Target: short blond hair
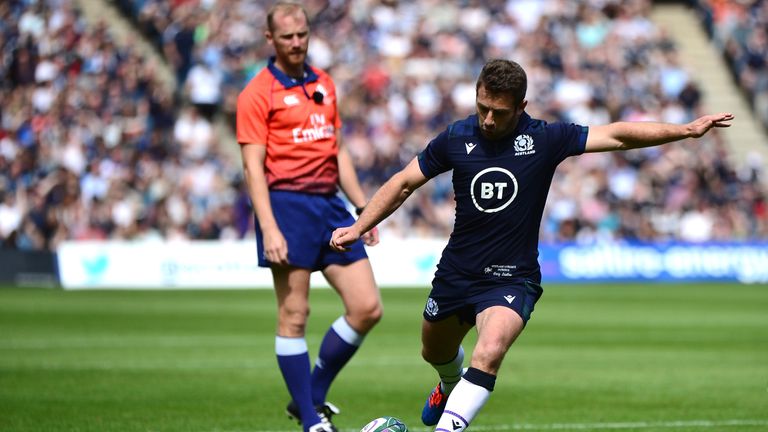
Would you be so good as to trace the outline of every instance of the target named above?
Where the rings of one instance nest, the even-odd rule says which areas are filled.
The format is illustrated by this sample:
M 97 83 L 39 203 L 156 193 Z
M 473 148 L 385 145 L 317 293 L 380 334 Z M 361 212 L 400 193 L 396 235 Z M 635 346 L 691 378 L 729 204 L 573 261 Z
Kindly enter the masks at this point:
M 306 19 L 307 23 L 309 23 L 309 18 L 306 10 L 302 4 L 296 1 L 284 0 L 279 0 L 269 10 L 267 14 L 267 28 L 269 32 L 274 32 L 274 15 L 279 12 L 287 15 L 296 13 L 300 11 L 303 13 Z

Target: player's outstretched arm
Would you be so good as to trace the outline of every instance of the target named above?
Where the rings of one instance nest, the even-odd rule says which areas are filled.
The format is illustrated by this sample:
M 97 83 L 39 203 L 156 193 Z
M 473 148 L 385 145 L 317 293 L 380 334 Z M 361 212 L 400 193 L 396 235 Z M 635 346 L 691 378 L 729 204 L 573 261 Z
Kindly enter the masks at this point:
M 703 116 L 687 124 L 676 124 L 653 122 L 617 122 L 606 125 L 590 127 L 586 145 L 585 152 L 597 152 L 621 150 L 655 146 L 687 138 L 698 138 L 704 135 L 713 128 L 729 127 L 734 117 L 732 113 L 720 113 Z
M 417 189 L 429 180 L 423 174 L 415 157 L 404 169 L 394 175 L 383 185 L 379 189 L 370 200 L 357 220 L 352 226 L 339 228 L 333 232 L 329 245 L 335 250 L 342 251 L 360 238 L 361 234 L 369 231 L 391 214 Z

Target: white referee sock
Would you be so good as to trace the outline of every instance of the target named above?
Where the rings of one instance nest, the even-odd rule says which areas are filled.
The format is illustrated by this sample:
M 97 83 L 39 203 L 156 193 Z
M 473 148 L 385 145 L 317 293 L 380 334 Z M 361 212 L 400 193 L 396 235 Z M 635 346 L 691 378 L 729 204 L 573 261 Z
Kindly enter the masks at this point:
M 461 432 L 466 429 L 487 401 L 491 393 L 496 377 L 473 368 L 470 368 L 453 390 L 447 401 L 446 407 L 436 427 L 435 432 Z M 470 381 L 479 381 L 479 385 Z M 466 380 L 468 375 L 470 380 Z

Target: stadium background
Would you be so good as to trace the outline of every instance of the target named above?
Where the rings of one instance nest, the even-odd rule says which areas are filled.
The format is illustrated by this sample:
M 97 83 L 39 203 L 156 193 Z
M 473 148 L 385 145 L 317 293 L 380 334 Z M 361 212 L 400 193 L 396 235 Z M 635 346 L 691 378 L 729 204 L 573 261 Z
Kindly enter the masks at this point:
M 345 138 L 369 193 L 413 157 L 446 122 L 473 112 L 475 76 L 486 58 L 507 56 L 528 70 L 531 115 L 592 125 L 617 120 L 687 121 L 704 112 L 734 111 L 734 126 L 697 141 L 633 152 L 589 155 L 563 162 L 555 177 L 541 230 L 543 268 L 548 282 L 599 281 L 602 285 L 552 285 L 507 374 L 522 371 L 523 389 L 545 405 L 516 400 L 520 388 L 504 383 L 479 429 L 765 430 L 768 322 L 768 212 L 764 163 L 768 154 L 768 2 L 761 0 L 622 1 L 509 0 L 474 1 L 314 0 L 305 3 L 313 18 L 312 63 L 329 71 L 339 86 Z M 242 86 L 265 64 L 264 13 L 270 2 L 235 0 L 8 0 L 0 3 L 0 284 L 0 415 L 2 430 L 291 430 L 279 412 L 286 396 L 271 367 L 272 298 L 269 291 L 184 291 L 179 288 L 268 287 L 268 273 L 255 269 L 251 210 L 242 182 L 238 148 L 233 136 L 235 98 Z M 332 394 L 347 402 L 343 427 L 350 430 L 387 410 L 416 426 L 413 410 L 433 380 L 418 358 L 418 316 L 436 255 L 452 224 L 453 203 L 448 175 L 429 183 L 381 227 L 382 244 L 371 252 L 383 286 L 411 286 L 413 290 L 383 290 L 387 313 L 374 346 L 362 349 L 357 365 Z M 315 320 L 331 320 L 340 311 L 327 290 L 313 294 Z M 401 365 L 404 369 L 375 397 L 370 394 L 380 376 Z M 100 291 L 104 288 L 177 288 L 174 292 Z M 510 398 L 526 413 L 521 417 L 503 416 Z M 60 286 L 97 289 L 87 292 L 29 289 Z

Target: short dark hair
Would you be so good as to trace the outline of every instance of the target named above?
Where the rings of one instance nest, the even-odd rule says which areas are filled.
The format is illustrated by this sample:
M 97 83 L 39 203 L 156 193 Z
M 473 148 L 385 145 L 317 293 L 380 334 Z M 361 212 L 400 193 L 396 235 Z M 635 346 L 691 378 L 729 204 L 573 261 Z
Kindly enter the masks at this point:
M 270 8 L 267 14 L 267 27 L 269 32 L 274 32 L 274 15 L 278 12 L 286 14 L 292 14 L 301 11 L 305 17 L 308 24 L 309 22 L 309 17 L 305 8 L 299 3 L 295 1 L 285 0 L 279 0 Z
M 502 59 L 494 59 L 487 62 L 482 69 L 477 81 L 476 90 L 483 86 L 490 93 L 496 94 L 503 93 L 508 93 L 513 96 L 515 103 L 520 104 L 525 98 L 527 87 L 527 77 L 525 72 L 521 66 L 516 62 Z

